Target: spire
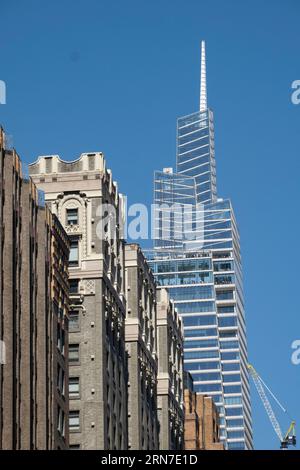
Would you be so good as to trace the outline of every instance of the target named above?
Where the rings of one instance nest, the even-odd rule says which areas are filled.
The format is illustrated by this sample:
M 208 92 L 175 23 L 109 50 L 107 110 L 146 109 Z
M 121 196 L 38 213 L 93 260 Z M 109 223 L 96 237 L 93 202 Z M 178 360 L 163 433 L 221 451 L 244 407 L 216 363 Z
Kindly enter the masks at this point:
M 205 45 L 205 41 L 201 41 L 201 68 L 200 89 L 200 111 L 205 111 L 207 108 L 207 95 L 206 74 L 206 66 Z

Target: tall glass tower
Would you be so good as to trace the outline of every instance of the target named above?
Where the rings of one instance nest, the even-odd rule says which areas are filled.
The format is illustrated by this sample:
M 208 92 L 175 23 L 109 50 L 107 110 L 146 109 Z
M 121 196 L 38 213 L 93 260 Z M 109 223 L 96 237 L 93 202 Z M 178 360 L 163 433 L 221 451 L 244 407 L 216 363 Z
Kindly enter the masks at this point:
M 156 227 L 154 249 L 147 254 L 159 285 L 167 287 L 183 320 L 185 336 L 185 368 L 193 375 L 195 391 L 213 396 L 220 413 L 221 423 L 221 437 L 228 449 L 253 449 L 249 380 L 247 369 L 247 347 L 239 234 L 231 202 L 217 197 L 214 141 L 213 112 L 207 107 L 205 42 L 201 43 L 201 55 L 200 107 L 198 112 L 177 119 L 177 164 L 176 173 L 172 173 L 169 169 L 155 173 L 154 186 L 154 202 L 163 206 L 155 210 Z M 167 207 L 168 202 L 181 201 L 194 207 L 202 222 L 201 228 L 194 231 L 195 237 L 180 237 L 180 228 L 187 232 L 194 228 L 193 223 L 185 224 L 176 216 L 178 208 L 171 217 Z M 170 227 L 168 234 L 163 230 L 164 224 Z

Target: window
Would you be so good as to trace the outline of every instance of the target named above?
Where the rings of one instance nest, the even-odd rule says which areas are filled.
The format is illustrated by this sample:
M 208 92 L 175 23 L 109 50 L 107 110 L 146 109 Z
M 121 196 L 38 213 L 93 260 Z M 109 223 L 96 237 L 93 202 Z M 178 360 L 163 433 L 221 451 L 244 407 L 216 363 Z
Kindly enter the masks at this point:
M 69 262 L 69 266 L 78 266 L 79 258 L 79 244 L 78 239 L 71 239 L 70 246 Z
M 69 449 L 74 450 L 80 450 L 80 444 L 70 444 L 69 447 Z
M 219 352 L 217 351 L 197 351 L 195 352 L 185 352 L 184 354 L 184 358 L 187 359 L 197 359 L 210 358 L 214 358 L 219 357 Z
M 244 432 L 242 431 L 228 431 L 227 434 L 227 438 L 229 439 L 233 439 L 244 438 Z
M 234 305 L 227 305 L 225 306 L 218 306 L 218 313 L 222 314 L 223 313 L 233 313 L 235 312 L 235 308 Z
M 183 321 L 185 327 L 192 326 L 201 326 L 216 325 L 216 315 L 201 315 L 197 316 L 182 316 Z
M 220 341 L 220 348 L 221 350 L 226 349 L 238 349 L 239 345 L 238 341 Z
M 230 394 L 241 393 L 241 386 L 239 385 L 226 385 L 228 386 L 224 386 L 224 394 Z
M 78 331 L 80 329 L 80 325 L 79 320 L 80 322 L 79 311 L 77 310 L 70 310 L 69 315 L 69 331 L 74 332 L 74 331 Z
M 237 363 L 224 363 L 222 366 L 222 370 L 225 371 L 240 371 L 240 363 L 236 362 Z
M 71 363 L 75 363 L 79 362 L 79 344 L 70 344 L 69 347 L 69 362 Z
M 210 381 L 221 380 L 221 376 L 220 373 L 216 372 L 207 373 L 201 372 L 195 372 L 192 374 L 193 376 L 194 381 Z
M 236 338 L 237 340 L 237 332 L 235 331 L 222 330 L 224 331 L 220 331 L 219 334 L 220 338 Z
M 240 427 L 244 426 L 244 422 L 243 419 L 229 419 L 231 420 L 226 420 L 227 427 Z
M 220 285 L 233 284 L 235 282 L 234 277 L 233 275 L 222 276 L 220 275 L 216 275 L 215 278 L 215 284 Z
M 214 262 L 214 271 L 232 271 L 233 269 L 233 263 L 230 261 L 224 262 L 226 261 L 220 261 L 218 262 Z
M 219 300 L 230 300 L 234 298 L 234 295 L 232 290 L 228 290 L 222 291 L 221 290 L 216 292 L 216 299 Z
M 230 316 L 226 317 L 219 317 L 218 320 L 219 327 L 232 327 L 237 326 L 237 317 L 235 316 Z
M 62 396 L 64 396 L 65 392 L 65 372 L 59 364 L 57 366 L 57 388 Z
M 72 398 L 78 398 L 80 394 L 79 383 L 79 377 L 69 377 L 69 397 Z
M 191 371 L 192 370 L 202 370 L 219 369 L 220 367 L 220 363 L 217 361 L 213 361 L 209 362 L 205 361 L 206 362 L 198 362 L 186 363 L 185 366 L 185 370 Z
M 59 405 L 57 408 L 57 429 L 60 434 L 60 435 L 64 437 L 65 433 L 65 414 L 63 410 L 62 410 Z
M 64 355 L 65 337 L 65 332 L 62 328 L 60 323 L 57 323 L 57 347 L 61 354 Z
M 224 399 L 224 401 L 225 405 L 237 405 L 242 404 L 242 398 L 240 397 L 228 397 Z M 226 410 L 226 414 L 228 414 L 227 412 Z
M 244 442 L 232 442 L 228 443 L 228 449 L 231 450 L 243 450 L 245 449 L 245 445 Z
M 240 407 L 236 407 L 234 408 L 227 408 L 226 411 L 226 416 L 243 416 L 243 409 Z
M 236 382 L 240 382 L 241 380 L 241 376 L 238 372 L 237 374 L 227 374 L 223 375 L 223 380 L 225 383 Z
M 69 290 L 70 294 L 73 294 L 78 293 L 79 285 L 79 280 L 77 279 L 70 279 L 69 282 Z
M 78 223 L 78 210 L 77 208 L 73 209 L 67 209 L 66 212 L 66 217 L 67 225 L 77 225 Z
M 75 410 L 70 410 L 69 413 L 69 430 L 72 432 L 81 430 L 80 429 L 80 418 L 79 411 Z
M 201 337 L 206 336 L 204 337 L 211 336 L 217 336 L 217 329 L 215 328 L 205 328 L 201 329 L 193 329 L 185 330 L 184 333 L 185 337 L 188 338 L 194 338 Z
M 195 340 L 187 341 L 187 339 L 184 343 L 184 348 L 188 349 L 205 348 L 209 348 L 218 347 L 218 343 L 217 339 L 210 339 L 212 340 L 204 339 L 198 339 L 200 340 Z
M 221 384 L 196 384 L 198 383 L 194 384 L 194 389 L 196 393 L 209 393 L 215 391 L 221 391 Z
M 207 301 L 203 301 L 201 302 L 196 302 L 182 303 L 177 303 L 176 306 L 180 314 L 185 313 L 207 312 L 214 312 L 215 310 L 215 306 L 214 302 Z
M 213 298 L 213 290 L 212 286 L 197 286 L 193 287 L 185 287 L 173 288 L 170 292 L 171 296 L 174 301 L 179 300 L 187 300 L 208 299 Z
M 235 351 L 237 352 L 221 352 L 221 359 L 224 360 L 235 360 L 239 359 L 239 352 Z

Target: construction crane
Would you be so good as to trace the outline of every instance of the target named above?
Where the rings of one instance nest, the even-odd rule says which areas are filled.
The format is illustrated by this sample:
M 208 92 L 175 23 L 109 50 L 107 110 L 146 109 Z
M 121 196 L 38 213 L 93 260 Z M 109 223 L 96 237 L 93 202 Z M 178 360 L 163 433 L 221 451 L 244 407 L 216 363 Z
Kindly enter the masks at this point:
M 296 446 L 295 421 L 292 421 L 288 430 L 284 436 L 281 429 L 281 428 L 273 410 L 269 400 L 265 391 L 266 389 L 272 397 L 282 410 L 285 414 L 287 411 L 282 405 L 263 380 L 252 365 L 248 363 L 248 369 L 260 397 L 270 420 L 274 430 L 278 437 L 280 441 L 280 449 L 286 449 L 290 446 Z

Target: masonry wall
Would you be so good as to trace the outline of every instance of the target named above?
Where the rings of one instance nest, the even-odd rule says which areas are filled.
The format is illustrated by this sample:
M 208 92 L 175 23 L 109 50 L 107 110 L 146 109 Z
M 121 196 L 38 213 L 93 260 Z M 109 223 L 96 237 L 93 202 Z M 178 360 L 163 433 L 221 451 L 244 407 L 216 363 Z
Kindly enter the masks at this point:
M 184 391 L 185 415 L 184 435 L 185 447 L 186 450 L 224 450 L 224 445 L 220 441 L 219 416 L 215 405 L 212 398 L 201 394 L 197 394 L 187 387 Z
M 125 336 L 128 359 L 128 420 L 129 448 L 133 450 L 157 450 L 159 446 L 159 427 L 157 411 L 157 343 L 156 337 L 157 333 L 156 310 L 156 287 L 153 275 L 141 250 L 137 244 L 127 244 L 125 248 L 125 264 L 127 308 L 125 327 L 126 334 Z
M 182 450 L 184 447 L 184 408 L 183 385 L 183 325 L 166 289 L 160 288 L 157 291 L 157 330 L 158 352 L 158 385 L 157 389 L 158 397 L 158 408 L 160 427 L 160 448 L 163 450 Z
M 74 361 L 74 352 L 70 358 L 70 381 L 78 383 L 70 394 L 70 447 L 74 449 L 127 449 L 128 444 L 127 429 L 127 385 L 128 377 L 125 347 L 125 311 L 126 305 L 124 293 L 124 244 L 121 234 L 122 216 L 122 199 L 108 169 L 101 153 L 81 154 L 78 160 L 71 162 L 64 162 L 57 156 L 40 157 L 38 161 L 30 166 L 30 174 L 39 188 L 45 191 L 46 202 L 51 211 L 56 214 L 68 235 L 71 243 L 77 243 L 78 249 L 77 261 L 69 266 L 70 281 L 78 285 L 70 294 L 70 347 L 72 351 L 79 348 Z M 78 218 L 74 223 L 69 223 L 67 212 L 71 210 L 76 211 Z M 107 204 L 107 214 L 101 211 Z
M 0 294 L 0 333 L 6 348 L 6 363 L 1 365 L 0 398 L 0 449 L 48 449 L 68 447 L 68 434 L 57 435 L 57 425 L 55 421 L 58 399 L 52 388 L 56 381 L 55 372 L 51 366 L 57 362 L 56 354 L 55 331 L 54 326 L 48 327 L 54 316 L 51 292 L 51 283 L 60 270 L 55 271 L 52 248 L 54 221 L 49 213 L 39 203 L 37 190 L 33 183 L 23 178 L 21 161 L 16 152 L 5 149 L 5 135 L 1 128 L 0 133 L 1 203 L 0 215 L 1 233 L 0 258 L 1 287 Z M 59 240 L 59 245 L 65 252 L 65 258 L 60 257 L 60 264 L 64 259 L 65 296 L 68 297 L 67 270 L 68 246 L 66 238 Z M 67 410 L 67 401 L 61 396 L 61 403 L 65 419 L 68 419 Z M 67 299 L 64 314 L 67 318 Z M 67 354 L 67 341 L 64 354 Z

